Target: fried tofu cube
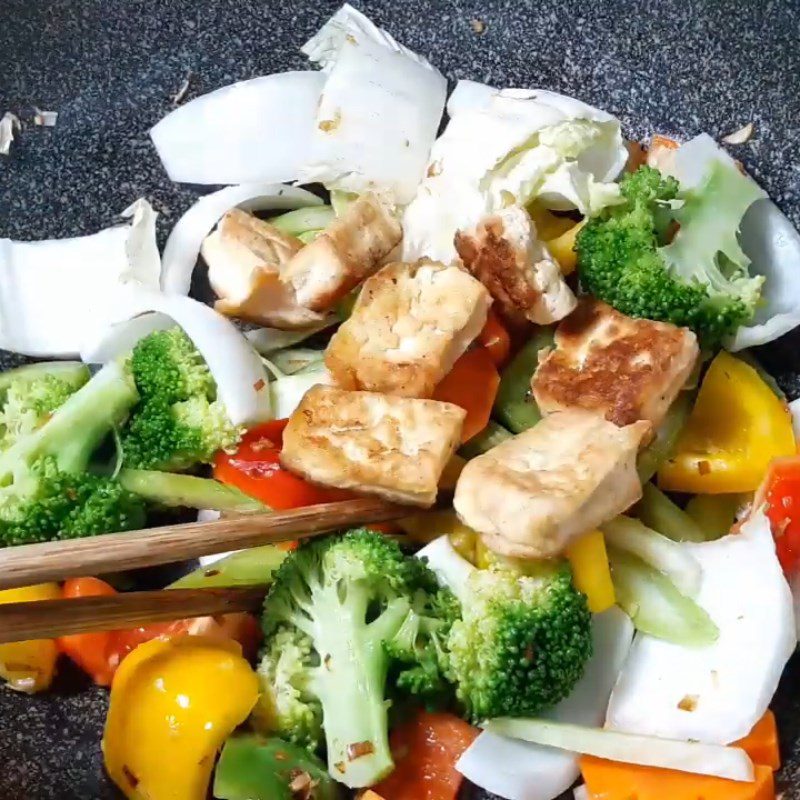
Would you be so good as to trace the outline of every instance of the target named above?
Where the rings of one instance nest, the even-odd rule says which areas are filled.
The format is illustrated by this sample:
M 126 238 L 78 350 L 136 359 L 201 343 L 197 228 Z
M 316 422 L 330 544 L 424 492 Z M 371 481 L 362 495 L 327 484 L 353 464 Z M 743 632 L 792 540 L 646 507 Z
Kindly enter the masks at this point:
M 365 194 L 349 205 L 341 216 L 330 224 L 319 236 L 291 258 L 281 269 L 281 279 L 294 291 L 300 305 L 317 312 L 329 310 L 335 303 L 376 270 L 402 238 L 402 228 L 391 209 L 374 195 Z
M 222 218 L 214 231 L 206 237 L 201 248 L 201 253 L 208 266 L 209 282 L 218 298 L 215 307 L 220 313 L 260 324 L 283 328 L 304 327 L 319 321 L 324 317 L 299 305 L 291 288 L 280 282 L 279 267 L 304 247 L 299 239 L 285 234 L 270 224 L 244 211 L 235 208 Z
M 333 387 L 318 385 L 307 391 L 284 431 L 281 462 L 284 467 L 314 483 L 377 495 L 399 503 L 427 507 L 434 503 L 440 478 L 459 442 L 465 411 L 452 404 L 438 401 L 401 398 L 366 392 L 341 390 Z
M 576 307 L 576 298 L 564 279 L 560 266 L 550 254 L 543 242 L 537 238 L 535 225 L 527 211 L 519 206 L 512 206 L 483 219 L 473 231 L 456 233 L 455 246 L 465 267 L 485 285 L 507 319 L 519 325 L 529 322 L 547 324 L 563 319 Z
M 449 372 L 457 358 L 462 355 L 484 326 L 491 300 L 483 285 L 458 266 L 424 260 L 411 264 L 399 262 L 385 266 L 365 282 L 351 315 L 332 338 L 324 361 L 338 384 L 345 388 L 373 391 L 400 396 L 423 398 L 431 396 L 437 383 Z
M 532 428 L 504 442 L 467 463 L 457 483 L 454 506 L 461 522 L 478 532 L 491 550 L 509 556 L 527 558 L 549 558 L 559 555 L 572 540 L 624 511 L 641 498 L 642 490 L 636 470 L 636 457 L 640 443 L 649 430 L 649 423 L 640 422 L 621 428 L 596 415 L 580 411 L 565 411 L 549 415 Z
M 532 380 L 533 397 L 544 414 L 567 409 L 581 409 L 599 414 L 615 424 L 623 426 L 639 420 L 649 420 L 654 430 L 661 423 L 669 407 L 685 385 L 699 358 L 699 345 L 693 331 L 666 323 L 627 317 L 599 300 L 585 299 L 571 316 L 560 324 L 555 335 L 555 348 L 541 360 Z

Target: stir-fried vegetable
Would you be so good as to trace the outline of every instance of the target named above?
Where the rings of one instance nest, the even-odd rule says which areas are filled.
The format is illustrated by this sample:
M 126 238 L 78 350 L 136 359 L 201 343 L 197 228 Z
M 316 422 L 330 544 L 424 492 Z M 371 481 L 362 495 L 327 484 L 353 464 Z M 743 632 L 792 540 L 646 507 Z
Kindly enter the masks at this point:
M 669 578 L 680 592 L 692 598 L 697 594 L 702 576 L 700 565 L 692 555 L 679 544 L 647 527 L 638 520 L 624 516 L 620 516 L 602 525 L 607 541 L 616 548 L 636 556 Z
M 167 641 L 154 640 L 140 646 L 123 662 L 114 679 L 103 739 L 104 760 L 108 773 L 127 798 L 136 799 L 169 797 L 175 800 L 202 800 L 206 795 L 216 753 L 235 728 L 243 722 L 258 699 L 258 683 L 254 673 L 234 642 L 225 643 L 198 636 L 186 636 Z
M 304 748 L 281 739 L 239 734 L 229 738 L 223 748 L 214 773 L 213 796 L 219 800 L 296 800 L 301 797 L 305 800 L 336 800 L 342 796 L 337 785 L 328 774 L 323 764 Z
M 437 652 L 430 641 L 439 624 L 448 625 L 453 615 L 453 603 L 421 561 L 404 556 L 397 545 L 382 536 L 362 529 L 338 537 L 318 538 L 290 554 L 278 570 L 264 608 L 265 647 L 259 669 L 262 696 L 256 716 L 257 724 L 287 739 L 314 748 L 326 740 L 329 771 L 333 777 L 351 787 L 371 786 L 393 770 L 393 760 L 389 745 L 386 694 L 387 671 L 392 659 L 419 662 L 402 666 L 398 679 L 400 685 L 423 694 L 441 685 Z
M 599 529 L 585 534 L 570 545 L 564 553 L 572 568 L 573 583 L 578 590 L 586 595 L 589 610 L 594 614 L 600 613 L 615 605 L 615 593 L 610 571 L 603 533 Z
M 455 765 L 461 755 L 478 736 L 479 731 L 452 714 L 419 712 L 410 720 L 401 724 L 391 732 L 390 742 L 396 765 L 394 772 L 374 788 L 379 796 L 388 800 L 455 800 L 463 780 Z
M 506 718 L 491 720 L 484 726 L 490 731 L 548 746 L 633 764 L 671 769 L 702 775 L 709 775 L 735 781 L 751 782 L 754 777 L 753 765 L 747 754 L 739 748 L 652 737 L 542 720 Z
M 16 691 L 31 694 L 46 690 L 54 678 L 58 653 L 55 642 L 51 640 L 30 640 L 18 642 L 0 644 L 0 677 L 4 680 L 7 687 Z M 45 583 L 14 589 L 0 591 L 0 604 L 58 599 L 61 595 L 61 589 L 57 583 Z
M 541 415 L 532 395 L 531 386 L 531 378 L 538 365 L 541 353 L 544 349 L 553 346 L 553 329 L 541 328 L 515 356 L 502 373 L 494 409 L 495 415 L 502 424 L 514 433 L 519 433 L 533 426 L 541 419 Z
M 282 443 L 283 431 L 287 423 L 286 419 L 273 421 L 250 429 L 243 437 L 237 449 L 233 453 L 219 452 L 214 465 L 214 474 L 217 480 L 232 487 L 276 510 L 283 510 L 351 498 L 351 494 L 342 490 L 317 487 L 294 475 L 282 467 L 279 460 Z
M 630 316 L 661 320 L 694 329 L 703 340 L 713 344 L 753 317 L 764 278 L 748 276 L 748 261 L 735 238 L 745 210 L 765 193 L 732 165 L 718 160 L 710 165 L 704 184 L 681 194 L 681 204 L 674 203 L 679 196 L 678 182 L 647 166 L 623 177 L 620 186 L 624 202 L 608 209 L 585 226 L 577 236 L 578 263 L 581 280 L 589 292 Z M 672 219 L 681 225 L 671 242 L 665 243 Z
M 628 613 L 638 630 L 658 638 L 688 647 L 701 647 L 714 642 L 719 634 L 714 622 L 698 604 L 681 593 L 669 578 L 637 556 L 609 545 L 608 552 L 618 604 Z
M 436 387 L 432 399 L 455 404 L 464 409 L 467 413 L 463 423 L 461 438 L 462 443 L 467 442 L 486 428 L 498 391 L 500 380 L 494 361 L 488 350 L 482 347 L 477 347 L 463 354 L 455 363 L 450 371 Z
M 636 506 L 636 514 L 645 525 L 670 539 L 679 542 L 698 542 L 703 541 L 707 538 L 696 520 L 677 505 L 666 495 L 650 482 L 643 485 L 643 494 L 641 502 Z
M 751 366 L 723 351 L 714 359 L 703 380 L 694 408 L 670 458 L 661 467 L 658 474 L 659 487 L 672 491 L 711 494 L 753 491 L 758 487 L 772 459 L 795 454 L 796 446 L 790 414 L 785 406 Z

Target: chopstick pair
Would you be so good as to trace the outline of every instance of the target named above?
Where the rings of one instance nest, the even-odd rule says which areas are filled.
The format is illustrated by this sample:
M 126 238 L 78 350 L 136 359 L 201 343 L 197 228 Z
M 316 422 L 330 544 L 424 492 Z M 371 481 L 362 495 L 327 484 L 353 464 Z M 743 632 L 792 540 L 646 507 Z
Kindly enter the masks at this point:
M 18 546 L 0 550 L 0 589 L 151 566 L 232 550 L 311 537 L 337 529 L 398 519 L 413 513 L 409 508 L 370 498 L 364 498 L 273 513 L 255 514 L 209 522 L 187 523 L 79 539 Z M 7 642 L 134 627 L 144 623 L 259 609 L 263 601 L 265 586 L 227 589 L 196 589 L 122 593 L 115 596 L 0 604 L 0 642 Z

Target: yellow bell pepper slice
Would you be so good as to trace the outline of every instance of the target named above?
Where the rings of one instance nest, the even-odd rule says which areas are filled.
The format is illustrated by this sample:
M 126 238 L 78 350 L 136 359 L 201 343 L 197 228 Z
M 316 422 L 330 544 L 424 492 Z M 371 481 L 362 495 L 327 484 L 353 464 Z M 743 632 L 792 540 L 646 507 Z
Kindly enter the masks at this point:
M 572 568 L 574 586 L 586 595 L 589 609 L 593 613 L 600 613 L 612 607 L 616 601 L 613 583 L 603 535 L 601 531 L 595 530 L 585 534 L 575 541 L 566 549 L 565 554 Z
M 246 718 L 258 699 L 258 680 L 236 643 L 219 641 L 197 636 L 186 636 L 170 640 L 152 640 L 137 647 L 121 664 L 114 679 L 102 745 L 107 772 L 130 800 L 205 800 L 216 753 L 226 739 Z
M 55 672 L 58 651 L 54 640 L 31 640 L 20 642 L 8 643 L 0 645 L 0 677 L 7 682 L 8 688 L 31 694 L 45 690 L 51 685 Z M 30 586 L 0 591 L 0 604 L 57 599 L 61 597 L 61 590 L 57 583 L 45 583 Z
M 717 494 L 753 491 L 758 488 L 771 461 L 776 458 L 795 454 L 797 450 L 789 411 L 753 367 L 724 351 L 714 359 L 703 381 L 694 407 L 676 445 L 675 452 L 658 471 L 658 486 L 665 490 L 698 494 Z
M 578 223 L 573 225 L 567 230 L 555 238 L 544 241 L 549 251 L 560 267 L 563 275 L 569 275 L 574 271 L 577 265 L 577 254 L 575 250 L 576 236 L 586 223 L 586 218 Z
M 398 521 L 398 525 L 412 540 L 421 544 L 426 544 L 443 535 L 448 535 L 454 547 L 464 558 L 475 564 L 475 550 L 478 537 L 475 531 L 460 522 L 455 512 L 451 510 L 443 510 L 423 513 L 404 518 Z

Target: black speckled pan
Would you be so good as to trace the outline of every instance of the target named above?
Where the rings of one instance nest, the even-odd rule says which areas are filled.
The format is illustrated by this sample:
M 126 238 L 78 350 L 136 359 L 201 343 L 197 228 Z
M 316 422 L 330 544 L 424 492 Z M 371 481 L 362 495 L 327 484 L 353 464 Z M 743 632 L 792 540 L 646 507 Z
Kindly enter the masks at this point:
M 335 0 L 281 2 L 244 0 L 0 0 L 0 110 L 30 115 L 33 106 L 60 112 L 55 129 L 27 127 L 13 147 L 11 158 L 0 158 L 0 237 L 39 239 L 95 232 L 138 196 L 148 196 L 161 214 L 161 237 L 198 194 L 168 182 L 147 136 L 148 128 L 170 109 L 170 99 L 191 72 L 190 97 L 240 79 L 305 66 L 298 48 L 339 5 Z M 662 132 L 690 135 L 705 130 L 718 137 L 754 121 L 755 137 L 733 151 L 795 222 L 800 223 L 800 7 L 798 0 L 662 0 L 650 3 L 610 0 L 364 0 L 358 5 L 401 41 L 429 57 L 450 79 L 469 78 L 504 86 L 541 87 L 569 93 L 619 115 L 631 136 Z M 99 745 L 107 697 L 65 666 L 53 693 L 31 699 L 0 689 L 0 800 L 96 800 L 119 797 L 103 774 Z M 786 764 L 780 777 L 785 800 L 800 799 L 800 677 L 800 660 L 788 669 L 774 705 L 780 723 Z M 800 338 L 789 335 L 760 354 L 791 396 L 800 396 Z M 482 796 L 468 787 L 464 794 L 475 800 Z M 0 353 L 2 367 L 15 362 Z

